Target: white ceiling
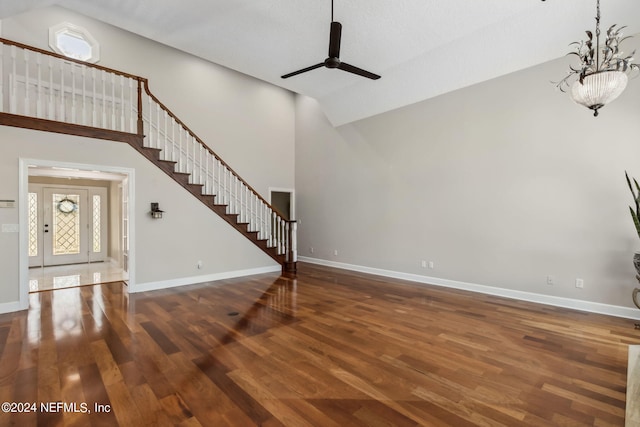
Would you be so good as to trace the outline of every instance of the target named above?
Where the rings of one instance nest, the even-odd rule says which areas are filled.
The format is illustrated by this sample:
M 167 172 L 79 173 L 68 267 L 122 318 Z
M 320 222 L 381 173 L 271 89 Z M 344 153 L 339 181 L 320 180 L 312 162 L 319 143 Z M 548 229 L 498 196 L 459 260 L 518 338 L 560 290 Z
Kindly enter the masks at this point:
M 332 123 L 336 126 L 387 111 L 563 56 L 569 51 L 568 43 L 584 38 L 584 30 L 595 30 L 595 0 L 401 0 L 335 0 L 335 20 L 343 24 L 341 60 L 381 75 L 381 79 L 373 81 L 341 71 L 322 68 L 285 80 L 280 75 L 324 61 L 327 55 L 331 12 L 331 0 L 1 0 L 0 19 L 39 6 L 59 5 L 293 91 L 317 99 Z M 602 0 L 602 25 L 604 29 L 615 23 L 627 26 L 626 34 L 640 33 L 640 0 Z

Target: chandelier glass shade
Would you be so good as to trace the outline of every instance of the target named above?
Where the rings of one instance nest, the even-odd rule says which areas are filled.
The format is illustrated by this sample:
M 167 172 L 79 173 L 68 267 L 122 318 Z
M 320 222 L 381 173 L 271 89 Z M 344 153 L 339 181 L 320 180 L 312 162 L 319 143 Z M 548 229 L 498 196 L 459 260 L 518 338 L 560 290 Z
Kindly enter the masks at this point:
M 588 39 L 570 44 L 575 46 L 575 51 L 568 53 L 578 57 L 581 62 L 579 66 L 571 66 L 567 76 L 555 85 L 563 92 L 570 91 L 572 99 L 577 103 L 594 111 L 594 116 L 598 116 L 598 110 L 620 96 L 626 87 L 629 73 L 640 70 L 639 65 L 632 62 L 635 51 L 626 57 L 620 49 L 620 44 L 624 39 L 621 30 L 626 27 L 619 27 L 615 24 L 607 29 L 602 45 L 601 42 L 600 19 L 600 0 L 597 0 L 597 8 L 595 38 L 592 31 L 586 31 Z
M 620 96 L 626 87 L 628 79 L 627 74 L 621 71 L 599 71 L 585 76 L 582 82 L 578 79 L 571 85 L 571 97 L 575 102 L 588 108 L 594 111 L 594 116 L 598 116 L 598 110 L 615 99 Z

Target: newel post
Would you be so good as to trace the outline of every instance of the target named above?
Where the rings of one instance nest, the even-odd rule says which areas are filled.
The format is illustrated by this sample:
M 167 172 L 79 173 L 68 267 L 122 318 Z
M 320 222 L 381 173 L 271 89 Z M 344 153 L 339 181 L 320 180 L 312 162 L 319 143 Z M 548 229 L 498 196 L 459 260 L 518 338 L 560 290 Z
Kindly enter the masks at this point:
M 140 136 L 144 136 L 144 130 L 143 113 L 142 90 L 142 79 L 138 78 L 138 86 L 137 90 L 138 96 L 138 104 L 137 127 L 137 134 Z
M 287 230 L 286 259 L 285 263 L 283 268 L 285 272 L 294 273 L 297 271 L 297 221 L 288 221 L 286 229 Z

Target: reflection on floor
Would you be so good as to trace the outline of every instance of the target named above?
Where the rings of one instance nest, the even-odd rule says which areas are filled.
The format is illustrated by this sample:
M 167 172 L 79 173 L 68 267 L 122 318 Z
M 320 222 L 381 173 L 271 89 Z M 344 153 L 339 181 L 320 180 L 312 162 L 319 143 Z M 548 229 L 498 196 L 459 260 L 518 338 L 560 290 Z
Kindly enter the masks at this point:
M 627 395 L 626 420 L 625 427 L 640 426 L 640 401 L 638 398 L 640 395 L 640 345 L 630 345 L 628 354 L 629 361 L 627 375 Z
M 105 283 L 126 280 L 126 274 L 120 267 L 113 263 L 105 262 L 98 263 L 66 265 L 60 266 L 29 268 L 29 291 L 33 292 L 73 287 L 101 283 Z

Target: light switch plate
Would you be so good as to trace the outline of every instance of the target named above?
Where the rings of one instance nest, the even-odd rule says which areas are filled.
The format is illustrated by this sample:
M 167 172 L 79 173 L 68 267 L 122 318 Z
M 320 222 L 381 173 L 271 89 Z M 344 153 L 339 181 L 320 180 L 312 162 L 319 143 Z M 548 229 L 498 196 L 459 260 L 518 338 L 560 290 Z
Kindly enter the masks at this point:
M 19 232 L 19 224 L 2 224 L 2 232 L 5 233 L 15 233 Z

